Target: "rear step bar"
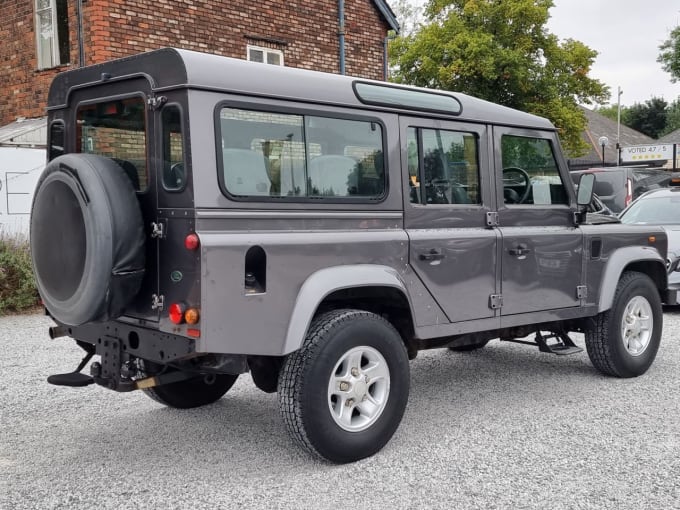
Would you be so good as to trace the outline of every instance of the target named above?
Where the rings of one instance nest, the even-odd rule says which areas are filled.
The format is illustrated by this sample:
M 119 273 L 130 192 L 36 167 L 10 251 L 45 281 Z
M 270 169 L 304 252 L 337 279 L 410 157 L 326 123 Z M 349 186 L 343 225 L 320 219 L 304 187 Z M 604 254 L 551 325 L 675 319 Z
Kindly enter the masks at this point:
M 78 387 L 82 387 L 90 385 L 94 383 L 119 391 L 133 391 L 139 389 L 146 389 L 162 385 L 195 378 L 195 374 L 178 371 L 148 377 L 136 380 L 120 376 L 116 380 L 112 377 L 101 377 L 102 373 L 102 367 L 100 363 L 96 362 L 91 365 L 91 375 L 86 375 L 81 372 L 94 355 L 96 351 L 95 346 L 86 342 L 76 341 L 77 345 L 87 352 L 77 367 L 75 371 L 67 373 L 50 375 L 47 379 L 48 383 L 59 386 Z

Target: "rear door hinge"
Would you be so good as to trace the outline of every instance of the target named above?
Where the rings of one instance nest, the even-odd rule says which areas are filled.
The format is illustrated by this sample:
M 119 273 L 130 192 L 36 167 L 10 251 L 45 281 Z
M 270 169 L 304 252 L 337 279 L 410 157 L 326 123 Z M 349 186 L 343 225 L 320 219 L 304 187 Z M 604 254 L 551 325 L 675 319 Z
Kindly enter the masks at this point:
M 156 110 L 160 108 L 161 106 L 167 102 L 167 97 L 165 96 L 152 96 L 147 99 L 147 104 L 150 110 Z
M 491 227 L 498 226 L 499 224 L 499 220 L 498 213 L 496 212 L 486 212 L 486 223 L 487 227 Z
M 152 300 L 151 309 L 153 310 L 162 311 L 164 307 L 164 296 L 162 295 L 153 294 L 152 296 Z
M 151 232 L 150 236 L 154 239 L 163 239 L 166 233 L 163 222 L 151 222 Z
M 580 285 L 576 287 L 577 298 L 581 300 L 585 299 L 588 297 L 587 286 L 585 285 Z
M 501 294 L 493 294 L 489 296 L 489 307 L 492 309 L 500 309 L 503 305 L 503 298 Z

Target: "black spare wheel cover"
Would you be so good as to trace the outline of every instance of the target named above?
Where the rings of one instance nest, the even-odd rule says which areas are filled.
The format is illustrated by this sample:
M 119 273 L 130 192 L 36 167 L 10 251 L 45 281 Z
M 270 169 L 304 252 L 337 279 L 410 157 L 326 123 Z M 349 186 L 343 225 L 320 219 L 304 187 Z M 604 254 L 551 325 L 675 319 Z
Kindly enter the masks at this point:
M 105 321 L 120 316 L 127 305 L 138 292 L 144 273 L 145 238 L 142 215 L 135 191 L 124 170 L 113 160 L 100 156 L 85 154 L 67 154 L 52 160 L 46 167 L 37 184 L 32 206 L 30 233 L 30 244 L 34 271 L 39 292 L 47 309 L 55 319 L 65 324 L 74 326 L 94 321 Z

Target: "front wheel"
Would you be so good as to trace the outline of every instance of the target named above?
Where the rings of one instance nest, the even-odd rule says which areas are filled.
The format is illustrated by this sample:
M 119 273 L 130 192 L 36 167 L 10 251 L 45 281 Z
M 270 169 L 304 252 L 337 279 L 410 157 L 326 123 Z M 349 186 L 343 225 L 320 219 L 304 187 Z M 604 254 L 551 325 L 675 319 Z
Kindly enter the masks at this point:
M 278 389 L 280 410 L 289 432 L 296 442 L 308 451 L 332 462 L 341 463 L 351 462 L 373 455 L 387 443 L 398 427 L 407 403 L 409 388 L 409 368 L 407 351 L 400 335 L 391 324 L 378 315 L 364 311 L 345 309 L 323 313 L 313 320 L 303 346 L 286 358 L 280 374 Z
M 612 308 L 598 315 L 591 326 L 586 331 L 585 337 L 587 350 L 592 363 L 599 371 L 607 375 L 625 378 L 636 377 L 646 372 L 653 362 L 659 347 L 662 330 L 663 315 L 661 301 L 655 285 L 647 275 L 637 272 L 630 271 L 624 273 L 618 283 Z

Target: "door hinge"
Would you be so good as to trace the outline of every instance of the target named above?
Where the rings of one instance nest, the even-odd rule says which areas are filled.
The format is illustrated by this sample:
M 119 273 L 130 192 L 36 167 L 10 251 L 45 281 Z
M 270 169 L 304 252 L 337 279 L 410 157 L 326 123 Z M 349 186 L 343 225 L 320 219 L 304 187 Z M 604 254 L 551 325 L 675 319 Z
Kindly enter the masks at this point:
M 153 294 L 152 296 L 152 300 L 151 309 L 153 310 L 162 311 L 164 307 L 164 296 L 162 295 Z
M 150 233 L 151 238 L 156 239 L 162 239 L 165 237 L 165 233 L 164 224 L 161 222 L 155 223 L 157 222 L 152 222 L 151 225 L 151 235 Z
M 152 96 L 147 99 L 147 104 L 150 110 L 156 110 L 160 108 L 161 106 L 167 102 L 167 97 L 165 96 Z
M 501 294 L 493 294 L 489 296 L 489 307 L 492 309 L 500 309 L 503 305 L 503 298 Z
M 498 213 L 496 212 L 486 212 L 486 223 L 487 227 L 491 227 L 498 226 L 499 224 L 499 220 Z
M 584 285 L 580 285 L 576 287 L 577 298 L 580 299 L 586 299 L 588 295 L 587 288 L 588 287 Z

